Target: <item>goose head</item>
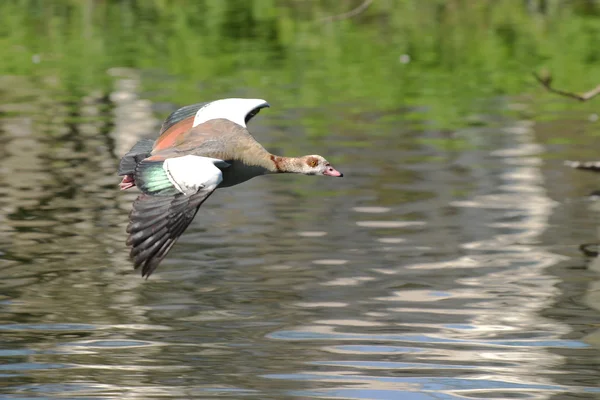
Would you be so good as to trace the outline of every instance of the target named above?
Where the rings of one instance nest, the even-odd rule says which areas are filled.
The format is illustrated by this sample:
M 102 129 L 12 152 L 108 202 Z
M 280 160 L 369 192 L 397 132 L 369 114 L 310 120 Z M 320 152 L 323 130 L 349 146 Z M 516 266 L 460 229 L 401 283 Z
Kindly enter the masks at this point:
M 193 123 L 193 128 L 209 120 L 216 119 L 226 119 L 243 127 L 262 109 L 270 107 L 269 103 L 262 99 L 230 98 L 209 102 L 197 111 Z
M 321 175 L 335 177 L 343 177 L 343 173 L 338 171 L 323 157 L 319 155 L 309 155 L 300 157 L 300 171 L 297 172 L 307 175 Z

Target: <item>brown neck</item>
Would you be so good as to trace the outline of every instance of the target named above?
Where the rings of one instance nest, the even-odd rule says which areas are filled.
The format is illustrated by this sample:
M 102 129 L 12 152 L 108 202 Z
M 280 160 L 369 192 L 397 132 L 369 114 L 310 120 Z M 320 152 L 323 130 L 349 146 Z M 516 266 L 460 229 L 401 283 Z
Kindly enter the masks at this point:
M 267 169 L 272 173 L 299 173 L 302 171 L 303 163 L 302 158 L 277 156 L 270 153 L 269 160 L 269 165 Z

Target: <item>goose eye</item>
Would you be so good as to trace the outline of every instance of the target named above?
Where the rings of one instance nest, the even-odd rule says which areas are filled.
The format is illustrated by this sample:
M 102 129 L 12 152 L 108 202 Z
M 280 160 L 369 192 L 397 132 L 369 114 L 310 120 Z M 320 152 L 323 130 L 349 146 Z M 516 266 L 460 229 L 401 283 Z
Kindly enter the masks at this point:
M 318 160 L 316 159 L 312 158 L 307 161 L 308 166 L 312 167 L 313 168 L 317 166 L 318 164 Z

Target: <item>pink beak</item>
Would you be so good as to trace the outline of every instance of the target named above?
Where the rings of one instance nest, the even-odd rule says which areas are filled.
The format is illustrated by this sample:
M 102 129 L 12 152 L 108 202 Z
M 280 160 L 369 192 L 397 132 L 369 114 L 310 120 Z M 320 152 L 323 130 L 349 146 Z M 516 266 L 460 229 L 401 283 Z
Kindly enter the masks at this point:
M 330 166 L 328 166 L 323 173 L 323 175 L 335 177 L 343 177 L 343 173 L 342 173 L 338 171 L 334 168 Z

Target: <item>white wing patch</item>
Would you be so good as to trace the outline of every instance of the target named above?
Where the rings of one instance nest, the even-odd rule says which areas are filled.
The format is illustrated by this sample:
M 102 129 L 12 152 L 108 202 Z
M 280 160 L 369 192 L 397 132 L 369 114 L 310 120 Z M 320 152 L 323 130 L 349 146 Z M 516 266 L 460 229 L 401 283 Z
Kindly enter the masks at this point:
M 198 110 L 194 118 L 193 127 L 213 119 L 227 119 L 243 127 L 246 127 L 245 119 L 250 112 L 258 107 L 264 107 L 269 105 L 265 100 L 259 99 L 229 98 L 214 101 L 207 104 Z
M 222 181 L 222 171 L 216 166 L 227 167 L 231 165 L 220 159 L 190 155 L 181 157 L 171 158 L 164 161 L 163 166 L 168 178 L 178 191 L 184 194 L 188 195 L 196 193 L 201 189 L 214 190 Z

